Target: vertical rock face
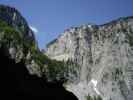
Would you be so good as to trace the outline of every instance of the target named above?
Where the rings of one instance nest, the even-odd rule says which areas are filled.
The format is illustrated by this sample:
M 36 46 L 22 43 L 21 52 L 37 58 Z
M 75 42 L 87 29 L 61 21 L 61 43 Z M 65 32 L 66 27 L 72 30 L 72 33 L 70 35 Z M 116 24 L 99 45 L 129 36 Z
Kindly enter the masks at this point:
M 73 82 L 69 83 L 65 86 L 67 90 L 72 91 L 79 99 L 80 100 L 85 100 L 87 95 L 95 96 L 100 95 L 103 99 L 104 100 L 133 100 L 133 46 L 133 17 L 127 17 L 123 18 L 120 18 L 117 20 L 108 23 L 103 25 L 93 25 L 89 24 L 87 25 L 83 25 L 79 27 L 73 27 L 69 29 L 65 30 L 65 32 L 58 38 L 53 41 L 47 45 L 47 49 L 46 53 L 50 58 L 58 60 L 62 60 L 66 61 L 70 60 L 74 62 L 79 64 L 80 68 L 76 69 L 78 70 L 78 74 L 76 77 L 76 82 Z
M 80 71 L 81 69 L 81 75 L 78 79 L 84 80 L 88 80 L 88 78 L 86 78 L 90 75 L 86 75 L 90 73 L 86 72 L 88 73 L 85 72 L 85 74 L 84 71 L 89 71 L 91 67 L 92 62 L 91 47 L 91 33 L 92 29 L 91 27 L 94 27 L 92 28 L 97 29 L 98 28 L 94 25 L 93 25 L 90 27 L 89 25 L 84 25 L 80 27 L 73 27 L 70 29 L 65 30 L 64 34 L 62 35 L 57 39 L 53 41 L 47 45 L 48 49 L 47 47 L 47 52 L 46 54 L 53 59 L 60 60 L 65 60 L 63 61 L 72 60 L 74 62 L 78 63 L 78 64 L 83 67 L 82 68 L 78 70 Z M 86 67 L 87 65 L 88 67 L 88 68 Z M 84 74 L 82 74 L 83 72 Z M 88 28 L 89 27 L 91 28 Z

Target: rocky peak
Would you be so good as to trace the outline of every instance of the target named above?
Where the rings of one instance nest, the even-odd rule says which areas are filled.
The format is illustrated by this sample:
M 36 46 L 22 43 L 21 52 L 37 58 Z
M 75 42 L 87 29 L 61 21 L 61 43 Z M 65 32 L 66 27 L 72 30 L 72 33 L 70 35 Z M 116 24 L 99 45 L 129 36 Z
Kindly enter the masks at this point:
M 22 33 L 23 33 L 24 37 L 25 38 L 29 38 L 27 39 L 34 40 L 35 39 L 33 34 L 32 29 L 31 31 L 26 21 L 23 17 L 15 8 L 4 5 L 0 5 L 0 20 L 4 20 L 6 23 L 14 28 L 18 31 Z

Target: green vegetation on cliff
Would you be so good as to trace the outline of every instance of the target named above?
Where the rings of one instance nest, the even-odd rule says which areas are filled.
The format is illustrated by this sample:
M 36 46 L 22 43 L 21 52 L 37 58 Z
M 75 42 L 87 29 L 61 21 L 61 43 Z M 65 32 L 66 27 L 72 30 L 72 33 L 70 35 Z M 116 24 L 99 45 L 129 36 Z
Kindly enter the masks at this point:
M 1 41 L 6 42 L 4 43 L 9 42 L 10 42 L 14 40 L 16 40 L 17 44 L 18 43 L 22 42 L 22 38 L 20 38 L 20 36 L 19 32 L 17 32 L 14 28 L 10 26 L 5 22 L 1 20 L 0 21 L 0 28 L 1 36 L 0 34 L 1 40 Z
M 53 60 L 50 59 L 39 50 L 37 45 L 35 41 L 36 40 L 32 41 L 26 40 L 23 35 L 24 34 L 19 32 L 21 31 L 19 31 L 13 27 L 7 24 L 5 21 L 1 20 L 0 21 L 0 45 L 3 45 L 8 49 L 12 47 L 16 48 L 17 50 L 16 52 L 20 50 L 21 48 L 24 55 L 25 55 L 23 59 L 26 60 L 26 57 L 29 51 L 31 53 L 30 56 L 30 60 L 26 61 L 24 61 L 30 63 L 33 59 L 35 62 L 38 66 L 37 66 L 39 70 L 39 72 L 41 75 L 45 75 L 46 78 L 52 81 L 54 80 L 63 81 L 67 80 L 65 78 L 67 71 L 66 63 L 64 62 Z
M 88 95 L 86 98 L 86 100 L 101 100 L 103 99 L 99 96 L 95 97 L 97 96 L 92 97 Z

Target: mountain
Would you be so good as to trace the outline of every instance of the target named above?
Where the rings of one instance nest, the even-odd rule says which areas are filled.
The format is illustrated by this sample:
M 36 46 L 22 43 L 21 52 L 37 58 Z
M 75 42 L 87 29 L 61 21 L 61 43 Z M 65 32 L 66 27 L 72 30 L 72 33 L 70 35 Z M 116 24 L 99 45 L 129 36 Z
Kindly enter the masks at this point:
M 62 86 L 64 81 L 66 81 L 65 77 L 64 77 L 62 72 L 66 72 L 63 69 L 65 65 L 62 61 L 51 60 L 39 50 L 38 46 L 36 42 L 35 37 L 33 32 L 29 27 L 26 21 L 22 16 L 15 8 L 3 5 L 0 5 L 0 75 L 1 79 L 0 86 L 1 97 L 5 98 L 4 99 L 8 98 L 13 99 L 15 98 L 20 99 L 20 98 L 27 99 L 42 99 L 42 98 L 46 100 L 77 100 L 77 98 L 70 92 L 66 91 L 64 87 Z M 57 79 L 56 74 L 60 74 L 62 76 Z M 54 72 L 55 70 L 59 72 Z
M 133 100 L 133 50 L 133 17 L 122 17 L 118 19 L 102 25 L 88 24 L 83 25 L 76 27 L 72 27 L 66 30 L 56 39 L 50 42 L 47 46 L 47 50 L 44 52 L 40 51 L 33 32 L 29 27 L 29 26 L 25 19 L 15 8 L 3 5 L 0 5 L 0 68 L 1 80 L 0 85 L 2 97 L 7 98 L 7 97 L 20 99 L 21 98 L 27 99 L 28 98 L 33 99 L 31 98 L 41 99 L 41 97 L 47 100 L 78 100 L 73 94 L 77 96 L 79 100 Z
M 67 90 L 72 92 L 77 96 L 79 100 L 85 100 L 90 97 L 100 97 L 104 100 L 133 100 L 133 16 L 128 16 L 130 17 L 122 17 L 116 20 L 114 20 L 103 25 L 87 24 L 76 27 L 70 27 L 72 28 L 66 30 L 56 39 L 47 44 L 47 49 L 45 53 L 46 55 L 52 59 L 53 59 L 70 63 L 75 63 L 70 65 L 73 65 L 71 66 L 67 66 L 69 70 L 68 71 L 68 81 L 64 85 Z

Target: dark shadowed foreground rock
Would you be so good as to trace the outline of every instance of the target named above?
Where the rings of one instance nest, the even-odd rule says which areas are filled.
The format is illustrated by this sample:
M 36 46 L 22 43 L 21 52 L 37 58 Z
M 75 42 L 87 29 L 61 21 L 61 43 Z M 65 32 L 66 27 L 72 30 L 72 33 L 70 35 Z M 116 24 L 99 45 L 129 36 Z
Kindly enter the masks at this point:
M 5 51 L 3 48 L 0 48 L 0 82 L 1 80 L 0 85 L 1 96 L 5 98 L 2 99 L 8 98 L 13 99 L 13 98 L 22 99 L 20 98 L 27 99 L 35 99 L 40 100 L 38 99 L 51 100 L 77 100 L 75 96 L 71 93 L 66 91 L 65 88 L 62 87 L 62 83 L 60 82 L 50 83 L 45 80 L 45 79 L 37 77 L 36 75 L 30 75 L 23 61 L 20 62 L 16 64 L 17 63 L 13 60 L 8 58 L 5 54 L 6 49 Z

